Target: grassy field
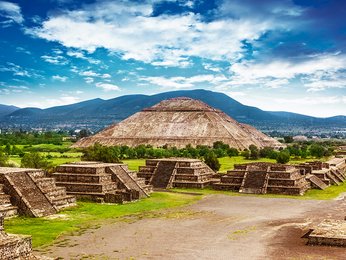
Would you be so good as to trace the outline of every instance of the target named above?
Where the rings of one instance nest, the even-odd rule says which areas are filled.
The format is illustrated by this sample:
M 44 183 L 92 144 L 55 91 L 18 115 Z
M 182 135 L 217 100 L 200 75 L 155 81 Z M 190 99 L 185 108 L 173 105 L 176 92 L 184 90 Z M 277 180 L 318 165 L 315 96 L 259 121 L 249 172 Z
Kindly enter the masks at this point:
M 99 226 L 102 221 L 111 220 L 121 220 L 121 217 L 136 214 L 140 214 L 158 211 L 158 210 L 182 206 L 190 204 L 198 200 L 203 196 L 197 196 L 175 193 L 158 192 L 152 194 L 150 198 L 142 199 L 141 201 L 120 205 L 104 204 L 100 204 L 88 202 L 78 202 L 78 206 L 64 211 L 52 218 L 31 218 L 19 217 L 6 220 L 6 232 L 10 233 L 31 235 L 33 240 L 33 247 L 37 248 L 51 243 L 56 239 L 63 234 L 77 234 L 88 228 L 94 228 Z

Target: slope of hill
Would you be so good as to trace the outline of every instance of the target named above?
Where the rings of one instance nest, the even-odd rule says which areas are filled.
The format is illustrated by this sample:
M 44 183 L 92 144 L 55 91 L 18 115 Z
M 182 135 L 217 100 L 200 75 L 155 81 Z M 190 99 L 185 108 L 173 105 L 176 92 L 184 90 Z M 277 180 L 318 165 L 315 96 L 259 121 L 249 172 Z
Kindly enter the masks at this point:
M 339 116 L 328 118 L 318 118 L 287 112 L 274 112 L 264 111 L 258 108 L 244 105 L 228 96 L 222 93 L 205 90 L 186 90 L 182 91 L 172 91 L 149 96 L 147 95 L 127 95 L 107 100 L 99 99 L 90 100 L 69 105 L 54 107 L 46 109 L 29 108 L 17 109 L 11 113 L 0 116 L 0 127 L 14 127 L 31 128 L 35 127 L 52 128 L 80 128 L 87 127 L 93 130 L 98 130 L 115 122 L 120 121 L 141 110 L 144 108 L 149 107 L 163 100 L 182 96 L 200 100 L 216 108 L 221 110 L 238 121 L 250 124 L 262 129 L 293 127 L 333 127 L 346 128 L 346 116 Z
M 18 107 L 5 105 L 0 104 L 0 118 L 9 114 L 10 114 L 15 111 L 19 109 Z

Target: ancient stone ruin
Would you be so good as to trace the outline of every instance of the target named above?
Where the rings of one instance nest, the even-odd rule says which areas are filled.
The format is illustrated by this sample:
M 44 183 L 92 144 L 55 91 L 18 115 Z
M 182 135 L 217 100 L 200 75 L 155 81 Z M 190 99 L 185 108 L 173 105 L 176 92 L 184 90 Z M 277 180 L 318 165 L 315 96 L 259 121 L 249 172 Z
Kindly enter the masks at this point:
M 67 194 L 73 195 L 79 198 L 87 199 L 98 202 L 121 203 L 147 197 L 152 189 L 150 185 L 146 185 L 144 179 L 138 178 L 136 173 L 129 170 L 126 164 L 101 163 L 99 162 L 81 162 L 79 163 L 74 163 L 61 165 L 56 168 L 56 172 L 52 174 L 56 181 L 57 186 L 63 187 L 67 190 Z
M 326 162 L 314 161 L 316 162 L 309 162 L 297 165 L 296 167 L 304 170 L 307 178 L 311 183 L 313 188 L 324 189 L 330 185 L 341 185 L 346 179 L 346 165 L 345 158 L 334 158 Z
M 214 183 L 213 188 L 220 190 L 229 190 L 238 191 L 242 193 L 260 194 L 264 194 L 268 193 L 275 194 L 302 195 L 310 188 L 310 184 L 305 180 L 305 176 L 301 172 L 301 171 L 293 166 L 268 163 L 250 163 L 248 164 L 235 165 L 234 170 L 229 171 L 220 177 L 220 182 Z
M 5 233 L 4 228 L 4 216 L 0 214 L 0 259 L 5 260 L 25 259 L 27 260 L 34 259 L 38 259 L 33 256 L 32 251 L 31 237 L 30 236 L 18 235 L 9 234 Z
M 175 187 L 188 188 L 203 188 L 209 185 L 212 179 L 214 172 L 203 162 L 197 159 L 175 158 L 169 158 L 165 159 L 156 159 L 146 160 L 146 166 L 140 166 L 138 176 L 145 178 L 147 184 L 151 185 L 155 188 L 163 188 L 163 189 Z
M 74 196 L 67 195 L 65 188 L 57 187 L 53 178 L 46 177 L 45 172 L 37 169 L 12 168 L 0 167 L 0 214 L 3 214 L 6 218 L 17 214 L 17 212 L 23 215 L 35 217 L 41 217 L 57 213 L 60 210 L 67 207 L 74 206 L 76 201 Z
M 151 145 L 155 147 L 169 146 L 173 147 L 182 148 L 189 144 L 193 146 L 200 145 L 212 146 L 214 142 L 221 141 L 237 149 L 243 149 L 247 148 L 252 144 L 258 147 L 282 147 L 282 144 L 276 140 L 264 134 L 251 126 L 239 123 L 221 111 L 209 106 L 201 101 L 188 98 L 182 97 L 165 100 L 149 108 L 145 109 L 118 123 L 108 127 L 102 131 L 93 136 L 81 139 L 73 146 L 82 148 L 90 146 L 96 143 L 109 146 L 121 145 L 125 145 L 133 147 L 140 145 Z
M 331 220 L 327 219 L 322 222 L 318 225 L 309 231 L 305 236 L 308 240 L 308 245 L 314 245 L 335 246 L 346 247 L 346 220 Z

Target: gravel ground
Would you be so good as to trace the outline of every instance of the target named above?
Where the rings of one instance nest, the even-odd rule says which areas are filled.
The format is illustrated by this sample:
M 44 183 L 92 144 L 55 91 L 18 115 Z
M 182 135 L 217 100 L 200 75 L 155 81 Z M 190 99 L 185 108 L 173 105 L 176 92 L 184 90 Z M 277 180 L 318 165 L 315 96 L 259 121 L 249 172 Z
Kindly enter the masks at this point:
M 209 259 L 306 259 L 345 259 L 346 249 L 342 248 L 311 246 L 305 246 L 306 240 L 301 237 L 315 224 L 325 218 L 343 219 L 346 214 L 346 203 L 344 199 L 325 201 L 285 199 L 244 196 L 210 195 L 195 204 L 187 207 L 163 211 L 158 214 L 130 217 L 120 221 L 103 223 L 100 228 L 88 230 L 79 236 L 66 236 L 61 238 L 52 246 L 46 249 L 44 255 L 66 259 Z

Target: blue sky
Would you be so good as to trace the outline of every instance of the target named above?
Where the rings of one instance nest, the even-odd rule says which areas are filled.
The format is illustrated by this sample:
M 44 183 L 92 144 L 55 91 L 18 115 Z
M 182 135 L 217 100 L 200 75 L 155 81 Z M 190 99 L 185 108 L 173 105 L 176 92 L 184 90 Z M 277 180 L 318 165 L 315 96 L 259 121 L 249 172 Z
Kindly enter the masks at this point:
M 41 108 L 72 103 L 99 97 L 106 99 L 128 94 L 153 94 L 165 91 L 202 88 L 222 92 L 247 105 L 253 105 L 265 110 L 288 111 L 317 116 L 329 116 L 346 114 L 346 1 L 311 0 L 268 0 L 264 1 L 250 0 L 205 0 L 175 1 L 146 0 L 128 1 L 90 0 L 86 1 L 64 0 L 24 0 L 20 1 L 0 1 L 0 103 L 22 107 L 33 106 Z

